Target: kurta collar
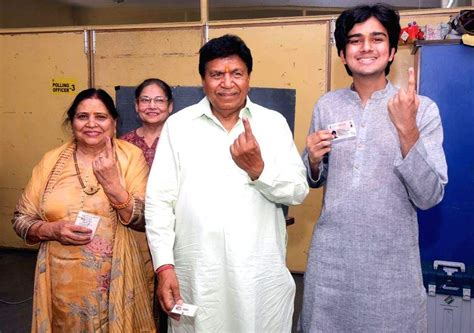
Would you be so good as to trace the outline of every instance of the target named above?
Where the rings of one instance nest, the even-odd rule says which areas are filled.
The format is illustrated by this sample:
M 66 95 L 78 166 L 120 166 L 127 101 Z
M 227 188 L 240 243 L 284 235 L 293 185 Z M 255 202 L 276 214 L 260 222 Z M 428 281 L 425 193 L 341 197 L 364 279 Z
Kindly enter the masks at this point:
M 395 88 L 392 83 L 388 80 L 387 79 L 387 83 L 384 89 L 380 90 L 374 92 L 370 98 L 370 100 L 377 100 L 384 99 L 392 93 L 395 89 Z M 351 84 L 349 91 L 351 96 L 357 100 L 358 101 L 360 101 L 360 97 L 358 93 L 354 90 L 353 84 Z

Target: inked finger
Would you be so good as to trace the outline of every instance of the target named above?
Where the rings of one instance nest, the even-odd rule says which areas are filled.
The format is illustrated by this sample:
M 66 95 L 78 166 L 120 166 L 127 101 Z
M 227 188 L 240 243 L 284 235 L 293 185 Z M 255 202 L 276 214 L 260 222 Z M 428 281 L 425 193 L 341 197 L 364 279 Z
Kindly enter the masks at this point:
M 408 70 L 408 83 L 407 92 L 410 94 L 416 94 L 416 83 L 415 72 L 412 66 Z
M 245 136 L 247 140 L 248 141 L 252 139 L 253 139 L 253 134 L 249 120 L 246 118 L 242 118 L 242 121 L 244 126 L 244 130 Z
M 106 138 L 106 142 L 105 157 L 108 158 L 109 158 L 113 156 L 112 140 L 110 137 L 108 137 Z

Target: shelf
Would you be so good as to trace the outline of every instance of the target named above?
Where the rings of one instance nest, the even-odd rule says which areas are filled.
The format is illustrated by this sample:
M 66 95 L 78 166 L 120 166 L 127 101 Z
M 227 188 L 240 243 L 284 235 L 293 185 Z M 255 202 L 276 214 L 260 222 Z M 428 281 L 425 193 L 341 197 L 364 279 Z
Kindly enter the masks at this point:
M 417 50 L 421 47 L 427 45 L 455 45 L 462 44 L 462 42 L 461 38 L 457 39 L 453 39 L 435 40 L 416 40 L 413 46 L 411 54 L 416 54 Z

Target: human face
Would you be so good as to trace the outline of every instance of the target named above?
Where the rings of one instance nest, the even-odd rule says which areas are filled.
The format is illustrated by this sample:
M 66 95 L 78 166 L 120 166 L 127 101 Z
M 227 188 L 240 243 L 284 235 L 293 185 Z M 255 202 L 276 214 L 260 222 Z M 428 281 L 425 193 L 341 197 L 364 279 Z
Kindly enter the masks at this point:
M 161 87 L 155 84 L 152 84 L 147 86 L 141 91 L 140 95 L 136 101 L 135 105 L 136 111 L 143 123 L 148 124 L 161 124 L 165 122 L 172 110 L 172 102 L 168 101 L 165 93 Z
M 80 102 L 76 110 L 72 123 L 73 134 L 79 145 L 94 146 L 101 146 L 106 144 L 106 139 L 113 137 L 115 130 L 116 122 L 109 113 L 106 107 L 100 99 L 94 98 L 89 98 Z
M 388 36 L 388 32 L 380 22 L 375 17 L 371 17 L 363 23 L 355 24 L 348 34 L 348 42 L 343 53 L 341 50 L 340 56 L 344 64 L 352 71 L 354 79 L 361 77 L 373 77 L 385 80 L 385 69 L 389 61 L 393 60 L 395 52 L 394 48 L 390 49 Z
M 204 77 L 202 81 L 204 91 L 211 104 L 212 112 L 218 117 L 227 117 L 235 113 L 239 113 L 241 109 L 245 106 L 246 99 L 249 89 L 250 76 L 247 67 L 240 57 L 235 55 L 224 58 L 218 58 L 208 62 L 206 65 Z

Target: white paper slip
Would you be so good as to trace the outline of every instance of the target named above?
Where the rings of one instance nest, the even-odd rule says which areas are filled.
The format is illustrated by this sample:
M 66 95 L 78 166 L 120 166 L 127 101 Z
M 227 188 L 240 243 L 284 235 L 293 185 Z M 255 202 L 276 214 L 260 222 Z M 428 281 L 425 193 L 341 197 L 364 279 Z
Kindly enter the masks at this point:
M 171 312 L 176 314 L 183 315 L 191 317 L 194 317 L 198 308 L 197 306 L 189 304 L 184 303 L 180 305 L 176 304 L 175 305 L 171 311 Z
M 356 137 L 356 131 L 353 120 L 349 120 L 341 122 L 335 123 L 328 125 L 328 129 L 332 132 L 333 137 L 333 141 L 335 141 L 349 138 Z
M 85 211 L 80 211 L 77 216 L 75 223 L 75 225 L 77 225 L 85 227 L 91 230 L 92 230 L 92 236 L 94 236 L 96 230 L 99 222 L 100 220 L 100 216 L 84 212 Z

